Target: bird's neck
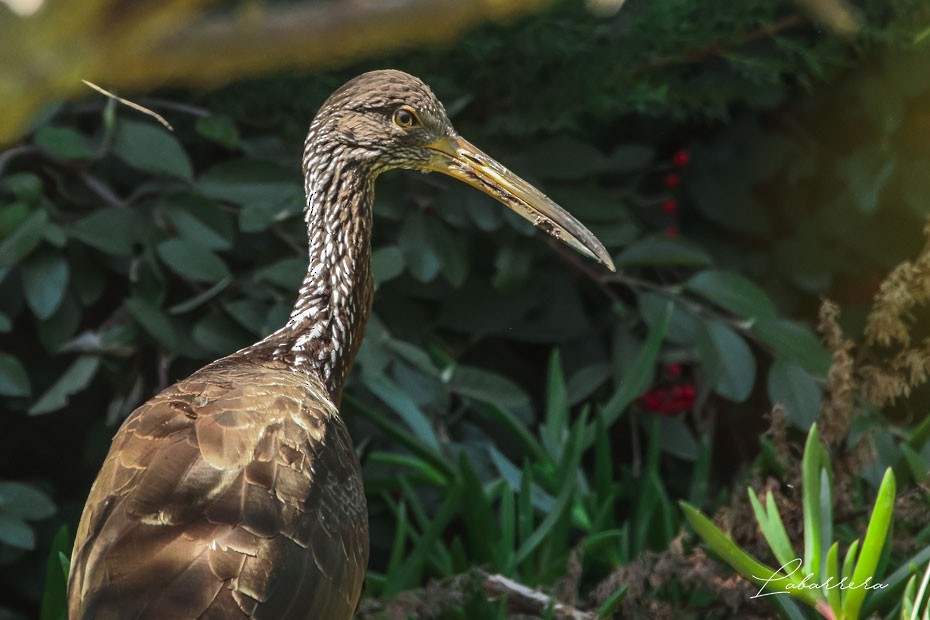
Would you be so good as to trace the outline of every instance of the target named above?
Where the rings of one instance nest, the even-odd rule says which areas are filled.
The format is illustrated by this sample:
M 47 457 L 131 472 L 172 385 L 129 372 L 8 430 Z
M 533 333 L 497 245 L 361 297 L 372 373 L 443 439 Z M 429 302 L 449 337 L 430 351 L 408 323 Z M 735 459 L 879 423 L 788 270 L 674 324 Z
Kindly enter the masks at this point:
M 304 163 L 307 199 L 306 218 L 309 242 L 308 270 L 288 322 L 278 334 L 274 357 L 285 360 L 294 367 L 317 375 L 327 387 L 336 402 L 340 399 L 343 384 L 362 339 L 371 305 L 373 291 L 370 265 L 372 210 L 374 198 L 374 174 L 347 163 L 337 152 L 308 142 Z

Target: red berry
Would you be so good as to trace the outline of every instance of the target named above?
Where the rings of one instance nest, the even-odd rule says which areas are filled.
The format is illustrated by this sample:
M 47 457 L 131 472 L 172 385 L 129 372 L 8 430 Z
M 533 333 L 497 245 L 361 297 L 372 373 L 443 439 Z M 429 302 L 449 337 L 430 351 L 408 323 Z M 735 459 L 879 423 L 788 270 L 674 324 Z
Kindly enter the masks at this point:
M 678 210 L 678 202 L 673 199 L 668 199 L 662 202 L 662 208 L 663 212 L 667 215 L 674 215 Z
M 676 227 L 670 227 L 665 229 L 664 233 L 666 237 L 672 238 L 676 238 L 680 237 L 680 230 Z
M 666 371 L 668 375 L 672 378 L 676 378 L 680 377 L 682 372 L 682 368 L 681 364 L 677 363 L 671 363 L 666 366 Z
M 673 188 L 677 187 L 680 183 L 680 176 L 674 173 L 670 173 L 665 176 L 664 185 L 668 188 Z
M 685 166 L 689 164 L 691 159 L 690 153 L 685 149 L 679 149 L 674 153 L 673 158 L 673 162 L 675 166 L 681 167 Z

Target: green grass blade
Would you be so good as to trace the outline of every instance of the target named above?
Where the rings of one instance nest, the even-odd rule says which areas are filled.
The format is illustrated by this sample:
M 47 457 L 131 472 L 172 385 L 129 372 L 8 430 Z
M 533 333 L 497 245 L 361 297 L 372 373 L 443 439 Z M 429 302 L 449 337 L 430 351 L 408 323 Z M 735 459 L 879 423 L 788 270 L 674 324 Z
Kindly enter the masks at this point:
M 368 462 L 392 465 L 408 468 L 419 474 L 421 479 L 425 482 L 441 487 L 445 487 L 449 482 L 445 475 L 426 461 L 415 456 L 392 452 L 379 452 L 368 454 Z
M 813 574 L 819 583 L 821 568 L 822 540 L 821 489 L 821 481 L 822 447 L 820 443 L 816 423 L 811 426 L 806 443 L 802 461 L 803 507 L 804 535 L 805 546 L 804 555 L 804 569 L 806 573 Z
M 838 618 L 841 614 L 842 604 L 839 587 L 840 580 L 838 560 L 839 542 L 834 542 L 831 546 L 826 556 L 825 567 L 824 584 L 826 585 L 825 592 L 828 604 Z
M 505 575 L 510 575 L 514 569 L 515 565 L 516 531 L 516 513 L 514 493 L 511 488 L 505 487 L 501 493 L 500 514 L 500 536 L 498 557 L 501 564 L 500 570 Z
M 554 461 L 560 460 L 563 446 L 563 438 L 568 428 L 568 413 L 567 390 L 560 357 L 558 350 L 554 350 L 550 358 L 548 373 L 546 406 L 544 422 L 540 431 L 544 447 Z
M 374 410 L 358 399 L 348 394 L 343 395 L 343 407 L 348 407 L 354 412 L 359 414 L 392 439 L 426 461 L 443 474 L 446 479 L 450 480 L 455 477 L 454 471 L 440 455 L 439 451 L 420 441 L 387 418 L 381 413 Z
M 587 428 L 586 417 L 583 413 L 572 428 L 566 443 L 568 447 L 558 465 L 556 479 L 559 489 L 552 511 L 548 513 L 538 527 L 519 547 L 516 556 L 516 565 L 522 563 L 547 537 L 559 523 L 563 515 L 572 508 L 572 500 L 575 494 L 578 467 L 583 451 L 584 432 Z
M 921 569 L 926 563 L 930 562 L 930 546 L 926 546 L 906 561 L 901 563 L 900 567 L 888 576 L 883 577 L 882 582 L 888 586 L 882 590 L 873 592 L 872 596 L 868 597 L 863 607 L 863 615 L 868 616 L 877 610 L 884 609 L 891 605 L 891 601 L 899 597 L 904 587 L 906 580 Z
M 762 563 L 744 551 L 730 539 L 705 516 L 698 509 L 681 500 L 680 505 L 688 522 L 698 535 L 713 552 L 745 578 L 761 586 L 767 593 L 774 592 L 786 593 L 802 600 L 812 606 L 816 605 L 816 598 L 809 591 L 786 588 L 790 581 L 787 577 Z
M 623 380 L 619 388 L 611 398 L 603 407 L 600 413 L 603 417 L 605 427 L 610 428 L 620 417 L 634 400 L 647 389 L 663 341 L 669 325 L 673 310 L 673 302 L 668 302 L 661 319 L 654 324 L 650 330 L 645 343 L 631 366 L 632 370 Z M 595 441 L 593 430 L 586 435 L 585 448 L 590 447 Z
M 622 602 L 628 591 L 627 586 L 622 586 L 608 597 L 597 610 L 597 614 L 598 618 L 611 618 L 616 610 Z
M 412 587 L 418 583 L 417 574 L 421 571 L 426 559 L 426 556 L 445 531 L 449 522 L 462 505 L 460 490 L 454 486 L 428 528 L 422 535 L 402 566 L 391 574 L 384 586 L 382 596 L 389 599 L 406 588 Z
M 764 508 L 751 487 L 747 489 L 751 504 L 763 535 L 768 543 L 781 567 L 783 567 L 796 560 L 796 554 L 792 547 L 770 490 L 766 496 L 766 507 Z M 792 571 L 788 576 L 795 583 L 801 582 L 797 571 Z
M 533 460 L 540 462 L 547 462 L 551 460 L 545 450 L 530 431 L 525 423 L 520 420 L 508 409 L 495 404 L 487 403 L 476 403 L 475 406 L 479 412 L 503 426 L 522 446 L 532 456 Z
M 526 542 L 532 534 L 535 519 L 532 496 L 533 494 L 533 471 L 528 461 L 524 461 L 520 483 L 520 490 L 518 498 L 517 531 L 519 541 L 521 545 L 526 543 Z
M 868 579 L 874 580 L 875 573 L 885 542 L 891 521 L 896 490 L 895 479 L 892 470 L 888 467 L 882 480 L 869 523 L 864 541 L 853 573 L 851 585 L 859 586 L 846 590 L 846 595 L 843 601 L 843 614 L 850 620 L 856 620 L 859 615 L 867 590 L 861 586 Z

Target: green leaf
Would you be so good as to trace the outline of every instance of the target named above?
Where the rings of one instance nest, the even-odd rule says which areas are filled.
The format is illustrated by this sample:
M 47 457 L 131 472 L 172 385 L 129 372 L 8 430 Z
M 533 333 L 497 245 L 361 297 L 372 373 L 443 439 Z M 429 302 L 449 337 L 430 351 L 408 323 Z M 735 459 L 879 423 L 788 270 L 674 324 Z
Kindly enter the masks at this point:
M 610 155 L 606 164 L 606 168 L 613 172 L 623 174 L 644 170 L 655 158 L 655 150 L 653 146 L 649 144 L 626 143 L 618 145 Z
M 624 599 L 629 587 L 624 585 L 608 596 L 597 610 L 597 618 L 613 618 L 615 612 Z
M 823 516 L 821 508 L 821 494 L 824 489 L 822 472 L 829 466 L 828 455 L 820 441 L 816 424 L 813 424 L 809 431 L 802 460 L 802 494 L 805 550 L 804 555 L 804 570 L 819 580 L 821 571 L 821 560 L 823 552 Z
M 749 396 L 755 383 L 756 365 L 754 356 L 743 338 L 725 325 L 716 321 L 703 321 L 700 327 L 698 337 L 698 347 L 703 371 L 706 375 L 708 382 L 717 394 L 734 402 L 744 402 Z
M 517 565 L 521 564 L 546 538 L 571 507 L 573 497 L 577 487 L 566 479 L 561 484 L 551 511 L 547 513 L 543 520 L 527 539 L 521 544 L 517 551 L 515 561 Z M 580 438 L 585 434 L 579 431 L 578 436 L 579 440 L 572 442 L 570 438 L 569 443 L 572 447 L 565 451 L 561 469 L 565 471 L 576 471 L 578 466 L 582 450 Z M 579 424 L 578 429 L 583 428 Z
M 195 127 L 196 132 L 206 138 L 228 148 L 237 148 L 239 141 L 239 135 L 234 121 L 229 116 L 212 114 L 209 116 L 198 118 Z
M 456 366 L 453 373 L 448 382 L 449 389 L 453 390 L 464 396 L 506 408 L 512 408 L 525 406 L 529 404 L 529 399 L 525 392 L 517 385 L 508 379 L 495 373 L 468 366 Z
M 405 430 L 382 414 L 384 413 L 376 410 L 348 394 L 344 394 L 343 405 L 351 407 L 352 411 L 359 414 L 388 437 L 432 465 L 448 479 L 455 476 L 455 472 L 438 450 L 434 449 Z
M 217 164 L 198 177 L 197 186 L 204 195 L 210 198 L 236 203 L 242 206 L 257 205 L 269 207 L 283 204 L 296 197 L 303 203 L 303 189 L 299 182 L 299 171 L 288 169 L 266 161 L 241 159 Z
M 768 394 L 773 405 L 780 404 L 784 407 L 786 417 L 797 427 L 803 429 L 808 429 L 819 417 L 822 394 L 819 386 L 810 373 L 798 366 L 782 359 L 777 359 L 770 368 L 768 375 Z
M 669 341 L 686 346 L 693 346 L 696 340 L 698 331 L 698 322 L 693 314 L 674 298 L 670 300 L 667 296 L 649 292 L 644 292 L 637 295 L 637 301 L 641 316 L 650 329 L 663 319 L 668 304 L 672 303 L 672 314 L 668 324 L 667 331 L 665 336 Z
M 609 365 L 605 363 L 595 363 L 583 367 L 578 370 L 568 379 L 566 387 L 568 396 L 568 401 L 570 405 L 575 405 L 590 397 L 593 392 L 603 385 L 609 379 L 611 370 Z
M 54 383 L 37 401 L 28 411 L 29 415 L 42 415 L 60 409 L 68 404 L 70 396 L 83 390 L 89 385 L 99 368 L 100 360 L 97 356 L 84 355 L 77 358 Z
M 550 355 L 547 383 L 547 393 L 545 415 L 540 434 L 547 451 L 553 460 L 558 460 L 561 456 L 563 445 L 563 438 L 568 428 L 568 413 L 567 390 L 561 364 L 561 359 L 557 349 Z
M 839 542 L 834 542 L 829 549 L 825 561 L 825 566 L 824 583 L 836 584 L 840 583 L 839 568 L 838 562 Z M 840 590 L 835 587 L 827 587 L 826 594 L 830 608 L 835 612 L 838 617 L 841 616 L 841 597 Z
M 452 285 L 457 288 L 462 286 L 468 274 L 468 257 L 463 236 L 453 233 L 445 223 L 435 217 L 426 218 L 427 235 L 435 254 L 439 259 L 443 274 Z
M 133 317 L 158 344 L 170 351 L 177 350 L 178 343 L 174 328 L 172 324 L 162 310 L 144 299 L 136 297 L 124 300 L 124 305 L 129 311 Z
M 210 250 L 227 250 L 232 248 L 235 234 L 233 222 L 229 216 L 214 202 L 194 195 L 174 196 L 164 207 L 165 214 L 178 233 L 180 237 Z
M 47 213 L 39 208 L 30 215 L 10 234 L 0 241 L 0 269 L 14 265 L 33 250 L 39 243 L 43 237 L 48 219 Z
M 773 349 L 776 356 L 795 363 L 814 375 L 824 376 L 832 363 L 832 357 L 812 331 L 802 324 L 780 319 L 765 318 L 757 320 L 750 329 L 760 340 Z
M 662 451 L 669 453 L 685 461 L 693 462 L 698 458 L 699 452 L 698 442 L 682 418 L 659 417 L 658 421 L 660 428 L 659 440 Z
M 56 512 L 56 506 L 46 493 L 33 486 L 23 483 L 22 482 L 0 482 L 0 512 L 18 517 L 28 521 L 42 520 L 51 516 Z
M 534 143 L 522 152 L 527 169 L 532 171 L 536 176 L 557 180 L 570 180 L 588 178 L 593 174 L 606 168 L 607 159 L 597 148 L 590 144 L 568 136 L 561 136 Z
M 272 283 L 291 293 L 298 290 L 307 274 L 307 259 L 294 257 L 280 260 L 266 267 L 263 267 L 257 274 L 258 278 Z
M 369 376 L 364 379 L 365 386 L 374 394 L 391 408 L 407 425 L 416 437 L 434 450 L 440 451 L 440 443 L 429 420 L 410 397 L 388 378 L 383 376 Z
M 34 142 L 40 147 L 60 157 L 67 159 L 83 159 L 90 158 L 93 154 L 93 150 L 87 137 L 70 127 L 61 127 L 43 126 L 35 133 Z
M 404 270 L 405 264 L 404 258 L 401 250 L 396 246 L 393 245 L 381 247 L 373 251 L 371 259 L 374 283 L 378 285 L 388 281 L 402 274 Z
M 631 367 L 631 371 L 624 378 L 619 388 L 602 409 L 600 413 L 605 430 L 610 428 L 637 397 L 645 391 L 652 376 L 655 364 L 672 315 L 672 305 L 669 301 L 664 315 L 661 320 L 651 327 L 647 339 Z M 585 447 L 593 445 L 595 437 L 590 433 L 585 442 Z
M 54 537 L 46 565 L 46 577 L 42 600 L 40 615 L 40 620 L 67 620 L 67 580 L 69 572 L 69 563 L 68 558 L 72 549 L 71 537 L 67 525 L 62 525 Z
M 228 277 L 221 280 L 206 290 L 184 301 L 178 303 L 168 308 L 168 312 L 173 315 L 187 313 L 211 300 L 228 287 L 233 281 L 232 277 Z
M 19 227 L 27 218 L 31 211 L 31 207 L 23 201 L 18 201 L 0 207 L 0 239 L 4 239 Z
M 75 222 L 68 231 L 69 235 L 88 245 L 106 253 L 127 256 L 133 254 L 133 244 L 141 240 L 141 232 L 151 225 L 146 219 L 135 210 L 115 207 L 109 207 L 96 210 L 91 214 Z
M 35 536 L 32 528 L 24 521 L 18 517 L 0 512 L 0 542 L 21 549 L 31 550 L 35 548 Z
M 618 267 L 626 267 L 640 265 L 654 266 L 673 265 L 703 267 L 711 264 L 711 258 L 700 248 L 684 241 L 662 237 L 650 237 L 640 240 L 628 246 L 618 255 L 613 260 Z
M 403 254 L 408 270 L 415 279 L 421 282 L 431 282 L 439 272 L 442 266 L 441 261 L 435 250 L 430 238 L 429 226 L 426 221 L 426 216 L 420 211 L 414 211 L 404 221 L 398 237 L 398 246 Z
M 807 590 L 790 589 L 786 587 L 791 583 L 789 578 L 762 563 L 744 551 L 731 540 L 705 516 L 693 506 L 682 500 L 679 504 L 688 522 L 698 535 L 712 551 L 745 578 L 765 588 L 768 593 L 777 592 L 789 594 L 804 601 L 813 606 L 816 602 L 815 597 Z
M 230 276 L 229 270 L 223 261 L 211 251 L 197 244 L 183 239 L 173 238 L 164 241 L 157 246 L 158 255 L 175 273 L 185 279 L 206 282 L 216 282 Z
M 68 263 L 60 253 L 51 251 L 42 251 L 31 256 L 23 263 L 22 272 L 22 279 L 26 300 L 36 317 L 43 320 L 52 316 L 61 304 L 68 287 L 69 273 Z
M 254 334 L 259 334 L 268 314 L 269 307 L 267 303 L 252 299 L 238 299 L 233 301 L 224 303 L 223 308 L 237 323 Z
M 120 120 L 117 127 L 113 149 L 114 154 L 127 164 L 141 171 L 156 175 L 164 175 L 176 177 L 189 181 L 193 180 L 193 169 L 190 159 L 178 140 L 167 130 L 154 124 L 124 120 Z
M 218 355 L 226 355 L 248 345 L 252 340 L 251 335 L 244 331 L 232 320 L 221 314 L 208 314 L 196 322 L 191 334 L 194 341 L 199 347 Z
M 24 368 L 17 358 L 5 353 L 0 352 L 0 395 L 4 396 L 15 397 L 23 396 L 27 397 L 31 395 L 31 388 L 29 378 Z
M 42 194 L 43 185 L 42 180 L 37 174 L 30 172 L 18 172 L 20 173 L 7 174 L 0 179 L 0 189 L 10 193 L 19 200 L 32 205 Z M 1 231 L 0 236 L 4 236 Z
M 851 584 L 864 584 L 868 578 L 875 584 L 877 575 L 875 574 L 890 527 L 896 492 L 895 477 L 890 467 L 885 471 L 872 512 L 865 537 L 853 575 Z M 863 587 L 847 589 L 843 591 L 843 612 L 847 618 L 858 618 L 867 590 Z
M 845 182 L 852 197 L 860 212 L 867 215 L 873 214 L 878 208 L 880 195 L 884 186 L 891 176 L 896 164 L 895 159 L 883 148 L 876 146 L 869 146 L 854 151 L 841 160 L 837 167 L 837 175 Z
M 516 439 L 517 439 L 525 450 L 530 453 L 533 459 L 539 462 L 548 462 L 548 456 L 542 446 L 537 440 L 535 435 L 531 432 L 526 423 L 517 418 L 511 411 L 492 402 L 478 406 L 478 410 L 499 424 Z M 492 445 L 492 461 L 495 449 Z
M 734 272 L 714 270 L 706 270 L 698 273 L 688 280 L 685 286 L 688 290 L 701 296 L 715 304 L 740 316 L 748 318 L 767 317 L 775 317 L 775 306 L 763 290 L 747 279 Z
M 56 312 L 49 318 L 38 322 L 36 326 L 37 333 L 40 343 L 49 351 L 56 351 L 75 335 L 77 330 L 80 325 L 82 316 L 80 304 L 76 301 L 73 295 L 67 294 L 64 298 Z
M 751 504 L 762 533 L 780 564 L 780 570 L 790 564 L 797 562 L 797 557 L 792 547 L 776 504 L 771 490 L 766 495 L 766 508 L 763 507 L 753 489 L 749 487 L 747 489 Z M 787 576 L 795 583 L 800 583 L 801 579 L 797 570 L 793 570 Z

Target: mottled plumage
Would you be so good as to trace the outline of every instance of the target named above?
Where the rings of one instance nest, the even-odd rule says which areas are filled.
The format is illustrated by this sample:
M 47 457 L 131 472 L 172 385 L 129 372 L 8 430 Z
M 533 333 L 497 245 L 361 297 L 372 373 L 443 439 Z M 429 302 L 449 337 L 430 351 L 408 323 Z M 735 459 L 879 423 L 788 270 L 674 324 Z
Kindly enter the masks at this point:
M 69 615 L 72 620 L 236 618 L 345 620 L 351 617 L 360 594 L 368 558 L 368 523 L 358 459 L 338 410 L 344 381 L 360 344 L 373 297 L 370 242 L 375 179 L 382 171 L 400 167 L 443 172 L 485 191 L 559 239 L 612 268 L 607 252 L 587 229 L 529 185 L 457 136 L 439 102 L 422 81 L 398 71 L 376 71 L 359 76 L 333 93 L 310 125 L 303 160 L 307 196 L 308 270 L 287 325 L 260 342 L 213 363 L 163 391 L 134 411 L 120 427 L 87 501 L 76 537 L 69 581 Z

